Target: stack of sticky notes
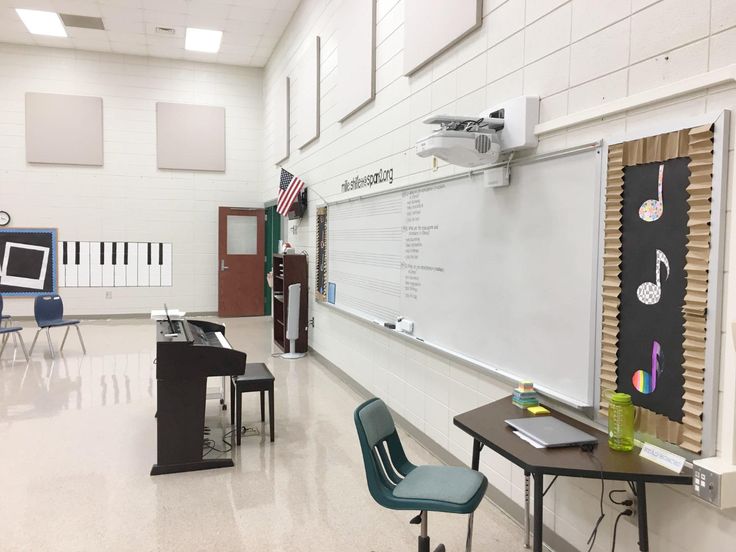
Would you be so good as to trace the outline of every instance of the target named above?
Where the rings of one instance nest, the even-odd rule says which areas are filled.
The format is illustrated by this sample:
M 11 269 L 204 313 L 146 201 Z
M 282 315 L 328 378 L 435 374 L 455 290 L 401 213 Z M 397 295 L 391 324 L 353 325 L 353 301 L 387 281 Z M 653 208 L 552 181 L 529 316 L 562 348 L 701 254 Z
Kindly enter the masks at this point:
M 520 381 L 518 387 L 513 392 L 512 402 L 516 406 L 523 409 L 530 407 L 534 407 L 539 405 L 539 401 L 532 382 L 528 381 Z

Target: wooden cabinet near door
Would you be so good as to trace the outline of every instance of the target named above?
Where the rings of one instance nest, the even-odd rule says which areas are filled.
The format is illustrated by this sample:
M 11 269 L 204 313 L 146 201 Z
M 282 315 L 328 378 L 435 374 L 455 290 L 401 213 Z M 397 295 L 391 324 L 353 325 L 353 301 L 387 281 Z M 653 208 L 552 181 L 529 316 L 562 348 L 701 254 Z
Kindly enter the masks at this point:
M 308 335 L 307 326 L 308 312 L 307 295 L 308 291 L 307 276 L 307 255 L 295 254 L 275 254 L 273 259 L 273 334 L 275 343 L 284 351 L 289 351 L 289 345 L 286 336 L 286 329 L 289 301 L 296 299 L 288 297 L 288 289 L 291 284 L 301 283 L 301 292 L 298 299 L 300 304 L 299 315 L 299 336 L 296 342 L 295 352 L 302 353 L 307 351 L 308 343 Z

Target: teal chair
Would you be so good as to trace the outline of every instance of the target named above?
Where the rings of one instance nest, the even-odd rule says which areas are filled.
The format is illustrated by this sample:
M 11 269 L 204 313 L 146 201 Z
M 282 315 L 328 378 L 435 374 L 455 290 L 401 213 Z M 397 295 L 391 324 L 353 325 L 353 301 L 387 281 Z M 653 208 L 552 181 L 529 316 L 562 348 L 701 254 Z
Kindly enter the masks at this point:
M 418 539 L 418 552 L 430 552 L 430 540 L 427 533 L 428 525 L 428 511 L 469 514 L 466 552 L 470 552 L 472 543 L 473 514 L 483 497 L 487 486 L 487 478 L 482 474 L 468 468 L 445 466 L 416 466 L 408 461 L 397 433 L 391 414 L 383 401 L 373 398 L 363 403 L 355 410 L 354 419 L 360 443 L 369 490 L 375 501 L 385 508 L 396 510 L 419 510 L 419 514 L 411 520 L 411 524 L 421 524 L 421 534 Z M 445 546 L 440 543 L 434 552 L 445 552 Z

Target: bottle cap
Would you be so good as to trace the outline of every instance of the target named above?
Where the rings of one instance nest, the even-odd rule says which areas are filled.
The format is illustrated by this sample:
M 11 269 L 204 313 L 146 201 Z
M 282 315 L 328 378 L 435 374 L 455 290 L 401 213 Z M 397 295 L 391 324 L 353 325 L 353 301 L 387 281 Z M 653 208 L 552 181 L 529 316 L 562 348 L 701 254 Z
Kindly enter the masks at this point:
M 630 395 L 626 393 L 622 393 L 618 392 L 612 394 L 610 399 L 611 403 L 618 405 L 625 406 L 632 404 L 632 399 Z

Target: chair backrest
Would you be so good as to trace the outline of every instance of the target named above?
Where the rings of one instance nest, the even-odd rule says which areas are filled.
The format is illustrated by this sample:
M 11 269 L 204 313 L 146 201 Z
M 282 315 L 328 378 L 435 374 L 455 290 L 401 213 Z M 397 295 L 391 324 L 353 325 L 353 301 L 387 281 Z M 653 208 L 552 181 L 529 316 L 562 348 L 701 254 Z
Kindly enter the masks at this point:
M 380 504 L 386 507 L 392 507 L 393 489 L 406 475 L 415 468 L 407 459 L 396 430 L 391 414 L 383 401 L 377 398 L 373 398 L 363 403 L 355 410 L 354 419 L 361 447 L 368 486 L 372 496 Z
M 38 326 L 42 327 L 51 322 L 63 319 L 63 303 L 60 296 L 56 294 L 52 294 L 50 295 L 41 295 L 36 297 L 34 305 L 34 315 Z

